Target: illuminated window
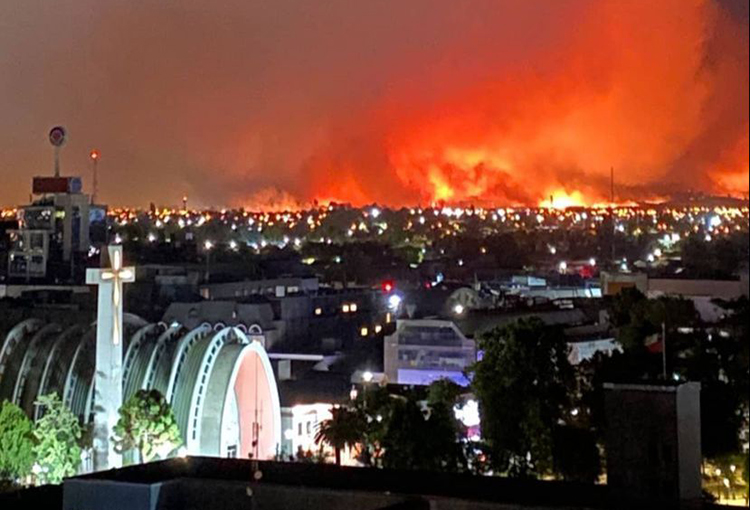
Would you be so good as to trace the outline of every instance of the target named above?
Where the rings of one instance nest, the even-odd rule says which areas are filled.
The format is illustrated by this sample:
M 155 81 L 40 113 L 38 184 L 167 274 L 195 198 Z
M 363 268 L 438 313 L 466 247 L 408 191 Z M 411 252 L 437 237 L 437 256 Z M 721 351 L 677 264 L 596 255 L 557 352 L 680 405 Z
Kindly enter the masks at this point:
M 360 335 L 363 337 L 366 337 L 369 333 L 369 329 L 365 326 L 363 326 L 360 331 Z
M 352 303 L 351 305 L 350 303 L 350 311 L 352 312 L 356 312 L 358 308 L 358 305 L 356 303 Z
M 350 306 L 348 304 L 344 304 L 342 307 L 343 314 L 344 313 L 349 313 L 350 309 Z
M 316 316 L 318 316 L 322 315 L 322 308 L 318 307 L 319 308 L 316 308 L 314 312 Z

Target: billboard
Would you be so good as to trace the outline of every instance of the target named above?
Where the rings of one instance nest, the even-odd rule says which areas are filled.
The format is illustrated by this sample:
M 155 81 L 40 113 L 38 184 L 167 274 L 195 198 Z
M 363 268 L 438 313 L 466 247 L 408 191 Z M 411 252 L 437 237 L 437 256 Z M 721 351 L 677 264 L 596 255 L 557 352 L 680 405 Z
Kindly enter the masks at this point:
M 82 190 L 82 183 L 80 177 L 33 177 L 32 193 L 36 194 L 63 193 L 80 193 Z

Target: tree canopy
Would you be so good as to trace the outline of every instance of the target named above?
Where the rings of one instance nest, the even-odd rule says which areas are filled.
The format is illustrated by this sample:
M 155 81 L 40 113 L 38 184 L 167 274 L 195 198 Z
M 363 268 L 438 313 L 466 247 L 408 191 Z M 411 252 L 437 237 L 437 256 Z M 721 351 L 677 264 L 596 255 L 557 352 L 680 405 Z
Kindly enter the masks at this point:
M 34 445 L 32 430 L 34 425 L 19 406 L 4 400 L 0 405 L 0 479 L 6 479 L 13 480 L 25 477 L 30 474 L 34 461 L 33 449 Z
M 135 448 L 141 456 L 141 461 L 148 462 L 158 457 L 165 457 L 181 445 L 182 441 L 179 428 L 170 405 L 158 390 L 138 390 L 119 410 L 120 417 L 115 427 L 115 442 L 117 450 L 121 452 Z
M 341 450 L 347 447 L 354 448 L 360 443 L 363 437 L 364 425 L 361 414 L 346 407 L 334 407 L 331 411 L 333 417 L 320 423 L 319 428 L 315 437 L 316 443 L 327 443 L 335 450 L 335 461 L 337 465 L 341 465 Z
M 574 374 L 568 359 L 568 347 L 560 328 L 546 326 L 538 318 L 519 321 L 484 334 L 479 340 L 479 348 L 483 353 L 483 358 L 473 366 L 473 388 L 479 403 L 482 422 L 482 433 L 490 448 L 492 462 L 496 470 L 518 476 L 539 475 L 551 472 L 553 468 L 553 429 L 564 417 L 570 406 L 570 397 L 574 390 Z
M 53 393 L 39 398 L 37 404 L 43 408 L 43 416 L 37 422 L 33 433 L 37 442 L 33 451 L 39 468 L 34 471 L 41 483 L 60 484 L 64 478 L 75 475 L 81 460 L 81 449 L 78 443 L 81 437 L 81 428 L 77 418 L 64 404 L 57 394 Z
M 385 428 L 382 440 L 383 455 L 382 460 L 383 466 L 389 468 L 457 472 L 467 470 L 468 463 L 462 444 L 465 440 L 465 431 L 462 424 L 456 419 L 454 408 L 461 389 L 450 381 L 441 380 L 432 384 L 428 389 L 426 398 L 420 398 L 416 391 L 407 392 L 405 396 L 391 399 L 391 406 L 385 419 Z

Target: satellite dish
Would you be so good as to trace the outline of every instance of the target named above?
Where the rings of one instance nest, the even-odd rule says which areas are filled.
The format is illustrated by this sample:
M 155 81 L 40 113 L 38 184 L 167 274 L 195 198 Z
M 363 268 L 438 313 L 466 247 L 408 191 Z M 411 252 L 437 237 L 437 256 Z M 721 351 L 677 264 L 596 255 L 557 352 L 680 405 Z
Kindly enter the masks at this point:
M 51 144 L 56 147 L 60 147 L 66 142 L 66 138 L 67 134 L 65 128 L 61 126 L 55 126 L 50 130 L 49 135 L 49 139 Z

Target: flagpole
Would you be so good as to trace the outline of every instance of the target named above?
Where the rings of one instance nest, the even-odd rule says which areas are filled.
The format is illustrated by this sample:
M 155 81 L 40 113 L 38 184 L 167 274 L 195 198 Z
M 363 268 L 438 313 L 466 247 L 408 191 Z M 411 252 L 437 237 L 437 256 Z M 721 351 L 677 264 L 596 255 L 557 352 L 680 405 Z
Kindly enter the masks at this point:
M 665 381 L 667 380 L 666 357 L 666 326 L 664 321 L 662 324 L 662 361 L 663 377 Z

